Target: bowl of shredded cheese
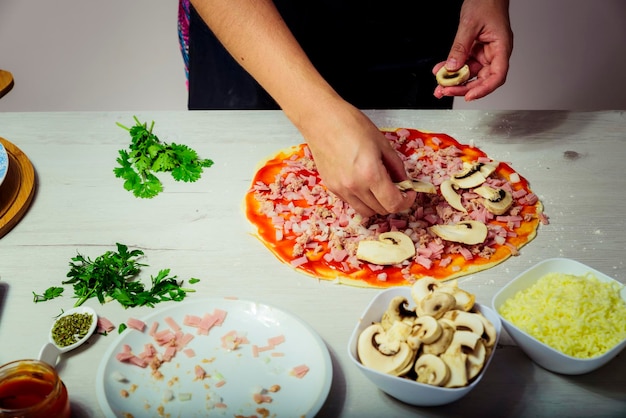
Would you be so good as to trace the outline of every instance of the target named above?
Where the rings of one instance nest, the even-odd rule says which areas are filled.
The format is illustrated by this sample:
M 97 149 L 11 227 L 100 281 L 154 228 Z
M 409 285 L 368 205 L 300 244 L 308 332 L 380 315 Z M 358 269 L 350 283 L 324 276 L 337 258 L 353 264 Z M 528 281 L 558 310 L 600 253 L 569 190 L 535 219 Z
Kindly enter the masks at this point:
M 500 317 L 503 327 L 510 336 L 533 361 L 547 370 L 561 374 L 576 375 L 590 372 L 606 364 L 626 347 L 626 291 L 622 283 L 580 262 L 564 258 L 551 258 L 541 262 L 517 276 L 493 297 L 492 306 Z

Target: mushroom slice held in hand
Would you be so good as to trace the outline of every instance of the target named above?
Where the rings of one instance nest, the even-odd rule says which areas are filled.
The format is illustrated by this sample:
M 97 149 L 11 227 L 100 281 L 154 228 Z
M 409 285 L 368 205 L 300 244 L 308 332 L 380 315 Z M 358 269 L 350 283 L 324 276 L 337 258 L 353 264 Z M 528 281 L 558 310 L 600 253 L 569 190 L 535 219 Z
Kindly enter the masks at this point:
M 462 67 L 456 71 L 450 71 L 446 69 L 445 65 L 440 68 L 437 72 L 435 76 L 438 84 L 442 86 L 447 87 L 459 85 L 465 83 L 470 77 L 470 70 L 467 64 Z
M 406 342 L 390 341 L 381 325 L 377 323 L 366 328 L 360 335 L 357 342 L 357 353 L 362 364 L 377 371 L 397 376 L 405 374 L 413 365 L 416 354 L 416 352 L 410 348 Z
M 383 233 L 379 235 L 378 240 L 363 240 L 358 243 L 356 255 L 357 259 L 380 265 L 391 265 L 398 264 L 412 257 L 416 254 L 415 244 L 409 236 L 399 231 L 392 231 Z
M 513 199 L 511 194 L 503 189 L 496 189 L 487 185 L 483 185 L 472 190 L 482 197 L 485 208 L 496 215 L 501 215 L 510 209 L 513 204 Z
M 436 189 L 434 185 L 430 183 L 421 181 L 413 180 L 407 180 L 409 179 L 396 183 L 395 182 L 396 187 L 401 191 L 413 190 L 413 191 L 425 193 L 430 194 L 436 194 Z
M 484 223 L 477 221 L 462 221 L 455 224 L 441 225 L 434 225 L 429 227 L 429 231 L 446 240 L 470 245 L 482 243 L 486 239 L 488 230 Z

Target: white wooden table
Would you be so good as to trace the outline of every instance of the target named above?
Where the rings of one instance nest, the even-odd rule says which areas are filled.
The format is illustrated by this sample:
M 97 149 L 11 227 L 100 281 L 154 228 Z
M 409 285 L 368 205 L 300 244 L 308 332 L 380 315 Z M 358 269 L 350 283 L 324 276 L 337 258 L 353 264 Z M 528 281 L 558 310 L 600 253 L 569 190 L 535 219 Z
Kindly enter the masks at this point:
M 94 257 L 114 248 L 117 241 L 145 251 L 150 268 L 170 268 L 179 278 L 200 277 L 192 298 L 232 296 L 267 303 L 296 314 L 311 325 L 327 343 L 335 369 L 331 392 L 319 416 L 330 417 L 456 416 L 601 417 L 626 416 L 626 353 L 619 356 L 599 371 L 580 376 L 562 376 L 548 372 L 532 363 L 506 336 L 479 388 L 454 404 L 433 408 L 418 408 L 405 405 L 379 391 L 348 361 L 347 341 L 357 319 L 377 290 L 342 286 L 305 276 L 278 262 L 254 237 L 240 207 L 258 162 L 283 147 L 301 142 L 301 137 L 281 112 L 154 112 L 136 115 L 142 120 L 155 120 L 155 132 L 163 141 L 185 143 L 216 162 L 197 183 L 181 184 L 166 180 L 164 193 L 152 200 L 135 199 L 112 174 L 118 149 L 126 148 L 130 137 L 114 123 L 133 124 L 131 112 L 89 113 L 0 113 L 0 135 L 17 145 L 32 159 L 37 175 L 37 192 L 29 212 L 15 228 L 0 240 L 0 363 L 37 356 L 53 317 L 73 305 L 70 287 L 64 297 L 40 304 L 33 303 L 33 291 L 40 292 L 64 281 L 70 259 L 78 252 Z M 508 112 L 450 111 L 372 111 L 368 113 L 380 127 L 411 127 L 447 133 L 464 143 L 472 141 L 495 159 L 509 162 L 526 177 L 543 202 L 551 223 L 540 227 L 537 238 L 521 250 L 521 254 L 492 269 L 460 279 L 460 286 L 476 294 L 478 302 L 490 305 L 494 293 L 516 275 L 544 258 L 570 256 L 625 283 L 626 218 L 624 214 L 626 182 L 626 113 L 618 111 L 575 113 L 563 111 Z M 66 356 L 58 368 L 71 397 L 75 417 L 103 416 L 96 400 L 95 381 L 97 366 L 115 335 L 93 337 L 88 347 Z M 86 303 L 117 324 L 126 320 L 131 313 L 112 303 L 101 307 L 94 298 Z M 150 307 L 131 311 L 137 318 L 152 311 Z

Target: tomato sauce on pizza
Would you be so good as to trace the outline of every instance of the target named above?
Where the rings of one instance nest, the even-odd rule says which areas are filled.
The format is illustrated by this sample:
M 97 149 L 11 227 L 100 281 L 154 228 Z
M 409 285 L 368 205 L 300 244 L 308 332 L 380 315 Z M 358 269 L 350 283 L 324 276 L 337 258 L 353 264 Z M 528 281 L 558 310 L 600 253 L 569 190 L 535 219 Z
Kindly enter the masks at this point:
M 529 183 L 506 163 L 494 161 L 477 147 L 459 143 L 449 135 L 402 128 L 383 132 L 402 158 L 410 179 L 434 186 L 434 192 L 425 193 L 419 192 L 412 208 L 404 213 L 363 218 L 349 205 L 327 190 L 317 171 L 309 147 L 305 143 L 280 152 L 260 165 L 245 198 L 246 217 L 256 229 L 255 234 L 277 258 L 304 273 L 319 278 L 357 286 L 381 288 L 408 285 L 425 276 L 446 280 L 487 269 L 518 253 L 519 249 L 533 239 L 540 223 L 547 222 L 541 202 L 529 187 Z M 415 255 L 397 264 L 383 265 L 359 259 L 356 252 L 362 240 L 376 240 L 382 233 L 398 230 L 410 237 L 415 247 Z M 484 241 L 474 244 L 452 241 L 433 233 L 436 225 L 452 225 L 469 221 L 483 223 L 488 228 Z M 461 188 L 456 182 L 453 189 L 463 207 L 451 204 L 442 192 L 444 182 L 456 179 L 472 165 L 478 167 L 484 163 L 494 168 L 479 186 Z M 504 213 L 492 213 L 484 204 L 486 198 L 478 194 L 481 185 L 508 195 L 512 202 Z

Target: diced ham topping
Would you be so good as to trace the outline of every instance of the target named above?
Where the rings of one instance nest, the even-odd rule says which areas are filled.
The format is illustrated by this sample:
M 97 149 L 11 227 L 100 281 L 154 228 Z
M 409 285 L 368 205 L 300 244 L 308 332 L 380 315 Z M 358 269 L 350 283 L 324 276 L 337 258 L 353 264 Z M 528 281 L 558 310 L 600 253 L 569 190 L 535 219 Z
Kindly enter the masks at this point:
M 137 367 L 150 369 L 152 377 L 157 380 L 164 380 L 163 374 L 159 369 L 163 363 L 172 362 L 177 354 L 181 352 L 189 358 L 196 357 L 196 352 L 191 348 L 184 348 L 193 338 L 201 338 L 186 330 L 186 327 L 202 330 L 201 335 L 209 332 L 214 326 L 222 326 L 227 316 L 227 311 L 216 309 L 211 313 L 207 313 L 201 316 L 185 315 L 182 320 L 182 326 L 172 317 L 162 318 L 167 327 L 158 331 L 160 324 L 155 320 L 149 330 L 141 326 L 142 322 L 133 318 L 127 322 L 139 328 L 147 335 L 151 337 L 152 341 L 144 344 L 142 350 L 139 354 L 135 354 L 130 344 L 123 344 L 120 351 L 116 355 L 117 360 Z M 276 351 L 276 347 L 286 344 L 286 337 L 282 333 L 267 338 L 264 345 L 251 344 L 253 357 L 258 357 L 260 352 L 268 352 L 271 358 L 281 358 L 285 356 L 284 352 Z M 250 344 L 245 333 L 235 330 L 230 330 L 220 337 L 222 349 L 235 350 L 242 344 Z M 195 364 L 193 371 L 193 379 L 200 381 L 210 378 L 215 382 L 210 384 L 204 383 L 206 388 L 212 386 L 217 389 L 225 385 L 227 381 L 218 371 L 210 375 L 200 364 Z M 256 404 L 268 404 L 273 402 L 273 395 L 281 390 L 280 385 L 273 385 L 266 389 L 261 389 L 254 392 L 251 397 Z M 307 365 L 303 364 L 291 368 L 287 373 L 299 379 L 304 378 L 310 369 Z M 212 408 L 227 408 L 220 396 L 212 393 L 210 403 Z M 164 395 L 165 403 L 174 400 L 174 394 L 169 390 Z M 180 393 L 177 398 L 182 401 L 190 399 L 190 394 Z M 170 387 L 176 384 L 179 378 L 173 377 L 166 383 Z M 270 412 L 264 408 L 257 408 L 257 413 L 263 409 L 263 416 L 271 416 Z M 215 359 L 204 359 L 201 363 L 210 363 Z
M 167 316 L 169 317 L 165 317 L 164 320 L 173 331 L 180 331 L 181 329 L 177 322 L 171 317 Z
M 548 221 L 544 214 L 520 216 L 524 207 L 535 205 L 539 198 L 518 185 L 522 180 L 517 173 L 512 173 L 509 180 L 491 175 L 486 182 L 492 187 L 501 188 L 512 194 L 515 204 L 506 214 L 496 217 L 484 207 L 481 197 L 471 190 L 460 191 L 467 213 L 460 212 L 450 206 L 440 194 L 432 195 L 419 193 L 413 208 L 405 213 L 361 219 L 352 208 L 317 183 L 311 172 L 315 167 L 309 148 L 304 146 L 305 157 L 291 156 L 288 165 L 277 174 L 273 183 L 258 182 L 254 185 L 255 197 L 261 204 L 261 211 L 271 219 L 276 230 L 276 240 L 290 240 L 294 242 L 291 266 L 297 268 L 309 262 L 311 255 L 323 250 L 325 253 L 321 259 L 327 263 L 339 263 L 346 273 L 362 269 L 364 264 L 355 258 L 356 249 L 359 241 L 387 231 L 403 231 L 416 242 L 417 253 L 413 261 L 428 270 L 435 266 L 442 268 L 450 265 L 452 255 L 460 254 L 468 260 L 477 257 L 490 258 L 495 251 L 493 247 L 507 242 L 507 234 L 493 235 L 484 243 L 470 246 L 443 241 L 426 230 L 430 225 L 452 223 L 466 220 L 477 220 L 492 227 L 494 221 L 502 222 L 508 231 L 513 231 L 526 221 L 539 217 L 543 223 Z M 436 149 L 424 145 L 422 138 L 408 139 L 411 133 L 408 129 L 400 129 L 395 132 L 384 132 L 386 136 L 398 150 L 402 146 L 413 151 L 411 156 L 399 151 L 409 177 L 418 180 L 430 182 L 436 186 L 463 169 L 463 151 L 454 145 Z M 494 162 L 486 156 L 478 156 L 477 161 L 484 163 Z M 436 137 L 432 139 L 434 145 L 443 144 L 443 139 Z M 377 272 L 378 280 L 385 280 L 386 276 Z M 460 267 L 454 266 L 452 271 L 458 271 Z M 407 269 L 407 278 L 412 276 Z
M 309 366 L 302 364 L 304 365 L 299 365 L 295 367 L 291 370 L 290 374 L 296 377 L 301 379 L 302 378 L 307 374 L 309 370 Z
M 130 328 L 143 332 L 146 326 L 146 324 L 142 321 L 138 319 L 134 318 L 128 318 L 126 322 L 126 325 Z
M 254 393 L 253 395 L 253 399 L 255 403 L 259 404 L 266 403 L 271 403 L 273 400 L 271 396 L 260 393 Z
M 198 380 L 203 380 L 207 375 L 206 371 L 201 367 L 201 366 L 197 365 L 194 367 L 195 379 Z
M 111 332 L 115 329 L 115 325 L 108 319 L 104 317 L 99 315 L 98 317 L 97 324 L 97 332 L 102 334 Z
M 154 321 L 151 325 L 150 329 L 149 330 L 149 334 L 150 336 L 154 336 L 156 334 L 158 327 L 158 322 Z

